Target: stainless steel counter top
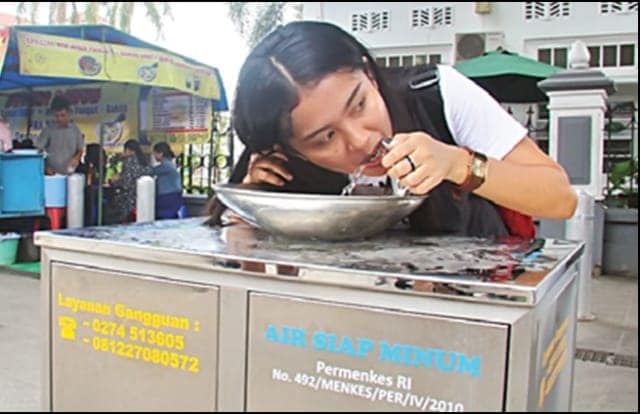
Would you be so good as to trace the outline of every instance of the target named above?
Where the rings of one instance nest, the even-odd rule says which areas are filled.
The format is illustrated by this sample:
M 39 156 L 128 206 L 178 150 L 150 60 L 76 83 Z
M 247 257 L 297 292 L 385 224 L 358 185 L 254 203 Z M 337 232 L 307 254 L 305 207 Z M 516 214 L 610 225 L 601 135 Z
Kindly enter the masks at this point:
M 142 261 L 148 260 L 187 267 L 202 267 L 265 277 L 284 278 L 295 281 L 351 286 L 402 293 L 432 295 L 487 302 L 529 306 L 535 305 L 552 287 L 568 278 L 567 271 L 584 249 L 582 243 L 544 239 L 532 241 L 513 239 L 492 240 L 475 238 L 417 236 L 408 233 L 391 231 L 367 240 L 347 242 L 296 241 L 280 239 L 252 227 L 241 225 L 213 228 L 202 225 L 203 217 L 185 220 L 173 220 L 131 225 L 69 229 L 53 232 L 37 232 L 35 242 L 43 247 L 119 257 Z M 151 251 L 162 253 L 150 255 Z

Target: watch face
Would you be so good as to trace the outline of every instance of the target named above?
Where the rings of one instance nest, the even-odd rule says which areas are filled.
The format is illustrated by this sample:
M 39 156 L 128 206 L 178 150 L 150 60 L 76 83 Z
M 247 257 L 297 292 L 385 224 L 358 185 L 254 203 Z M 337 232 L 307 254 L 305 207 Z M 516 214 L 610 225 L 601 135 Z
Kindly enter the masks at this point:
M 472 163 L 471 170 L 473 175 L 477 177 L 484 178 L 484 166 L 485 164 L 483 160 L 477 157 L 474 157 Z
M 473 191 L 477 188 L 484 183 L 486 177 L 487 161 L 487 157 L 481 153 L 476 152 L 472 152 L 472 156 L 469 170 L 469 174 L 464 182 L 460 185 L 460 189 L 463 191 L 469 192 Z

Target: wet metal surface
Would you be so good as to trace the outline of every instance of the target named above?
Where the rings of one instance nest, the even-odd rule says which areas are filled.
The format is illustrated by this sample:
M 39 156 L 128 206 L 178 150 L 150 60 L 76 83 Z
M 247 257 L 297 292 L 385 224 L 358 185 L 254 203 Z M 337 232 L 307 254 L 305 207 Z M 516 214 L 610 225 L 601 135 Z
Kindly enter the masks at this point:
M 106 242 L 105 249 L 122 251 L 122 255 L 135 247 L 165 249 L 210 257 L 214 267 L 279 276 L 294 277 L 321 282 L 322 274 L 329 273 L 333 276 L 344 276 L 345 285 L 351 277 L 359 276 L 365 286 L 390 287 L 397 290 L 434 292 L 474 297 L 480 292 L 493 298 L 534 304 L 541 294 L 540 290 L 552 276 L 559 277 L 575 262 L 581 251 L 581 244 L 548 239 L 524 240 L 514 238 L 497 240 L 455 237 L 428 237 L 390 231 L 366 240 L 345 242 L 301 241 L 282 239 L 245 225 L 212 228 L 201 224 L 202 218 L 164 221 L 132 225 L 69 229 L 51 233 L 37 233 L 37 244 L 64 247 L 64 241 L 78 238 Z M 515 293 L 517 297 L 504 297 Z

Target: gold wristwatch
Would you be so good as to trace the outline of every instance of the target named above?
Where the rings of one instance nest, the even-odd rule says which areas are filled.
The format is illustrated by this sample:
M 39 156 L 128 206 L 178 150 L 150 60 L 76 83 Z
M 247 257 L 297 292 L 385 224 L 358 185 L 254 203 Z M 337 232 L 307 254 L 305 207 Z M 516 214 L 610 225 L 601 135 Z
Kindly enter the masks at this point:
M 483 184 L 486 178 L 487 170 L 487 157 L 483 154 L 472 150 L 466 147 L 462 147 L 470 154 L 470 162 L 468 166 L 468 172 L 466 178 L 459 186 L 459 191 L 472 192 Z

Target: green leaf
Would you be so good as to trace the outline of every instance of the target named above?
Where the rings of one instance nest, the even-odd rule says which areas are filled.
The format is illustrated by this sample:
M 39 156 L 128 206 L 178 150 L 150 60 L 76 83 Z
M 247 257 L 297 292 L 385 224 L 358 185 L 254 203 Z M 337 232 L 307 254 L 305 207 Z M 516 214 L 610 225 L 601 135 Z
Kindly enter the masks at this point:
M 270 32 L 279 24 L 283 22 L 283 13 L 286 2 L 271 2 L 257 11 L 257 15 L 248 41 L 249 46 L 252 47 L 256 46 L 259 41 Z
M 283 23 L 286 9 L 290 7 L 295 19 L 301 18 L 302 3 L 276 2 L 267 2 L 263 3 L 249 2 L 226 2 L 228 9 L 228 13 L 237 31 L 247 42 L 250 47 L 254 47 L 263 37 L 274 29 L 278 25 Z
M 107 13 L 109 25 L 113 26 L 114 28 L 116 25 L 117 18 L 118 14 L 118 11 L 120 7 L 120 3 L 118 2 L 114 2 L 112 3 L 105 3 L 108 7 L 108 11 Z
M 620 122 L 614 121 L 609 123 L 605 126 L 605 130 L 606 130 L 612 133 L 617 133 L 627 129 L 627 126 Z
M 98 16 L 100 3 L 96 2 L 88 2 L 85 11 L 85 19 L 87 23 L 92 24 L 96 24 L 98 20 Z

